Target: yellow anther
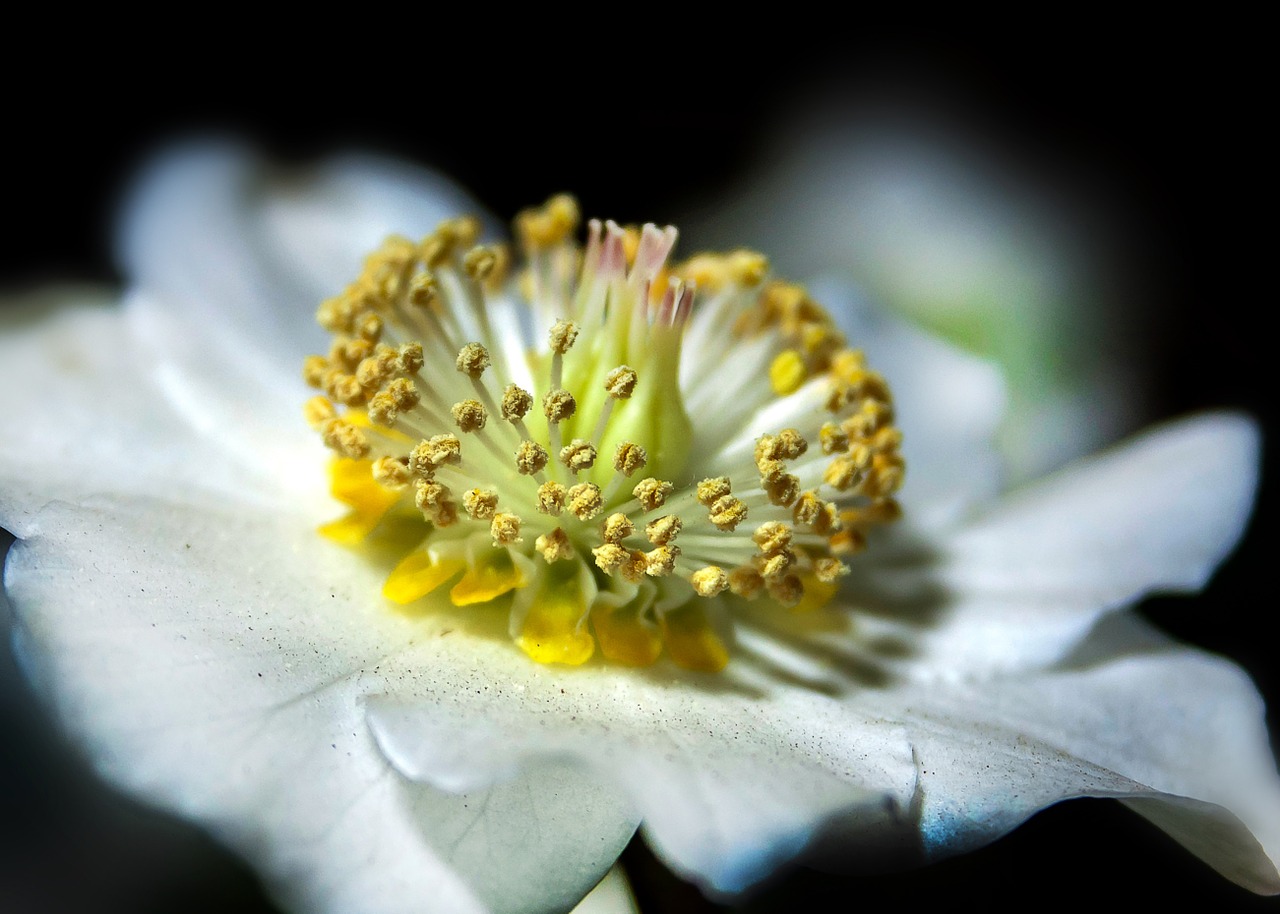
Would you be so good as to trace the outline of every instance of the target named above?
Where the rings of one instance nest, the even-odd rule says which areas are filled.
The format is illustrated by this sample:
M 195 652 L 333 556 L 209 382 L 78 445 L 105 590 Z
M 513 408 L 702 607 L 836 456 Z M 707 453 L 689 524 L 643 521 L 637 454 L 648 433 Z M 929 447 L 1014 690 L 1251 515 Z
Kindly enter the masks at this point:
M 368 400 L 370 395 L 368 390 L 362 386 L 354 375 L 343 374 L 332 376 L 326 392 L 332 397 L 345 405 L 352 406 L 363 406 Z
M 568 536 L 562 528 L 556 528 L 548 533 L 538 536 L 535 542 L 535 548 L 543 557 L 546 562 L 551 563 L 572 558 L 574 551 Z
M 416 445 L 411 453 L 409 466 L 416 476 L 426 479 L 430 478 L 439 467 L 446 465 L 457 465 L 461 463 L 461 448 L 459 439 L 452 435 L 439 435 L 423 441 Z
M 728 255 L 729 267 L 735 282 L 746 287 L 755 286 L 763 282 L 769 271 L 769 262 L 767 257 L 758 252 L 745 249 L 740 249 L 732 252 Z
M 490 531 L 494 546 L 510 546 L 524 541 L 520 535 L 522 522 L 520 517 L 514 514 L 506 513 L 498 513 L 493 516 L 490 526 Z
M 361 338 L 376 344 L 381 338 L 384 327 L 383 319 L 375 313 L 366 313 L 358 317 L 353 327 L 355 333 Z
M 576 229 L 581 219 L 577 202 L 571 195 L 559 194 L 549 199 L 542 207 L 527 209 L 516 217 L 515 226 L 522 243 L 531 250 L 545 249 L 563 243 Z
M 397 370 L 404 374 L 411 375 L 417 373 L 423 366 L 425 361 L 423 349 L 421 343 L 411 342 L 400 347 L 398 355 Z
M 811 523 L 815 532 L 826 537 L 840 530 L 843 524 L 840 519 L 838 510 L 835 504 L 829 502 L 824 504 L 821 510 Z
M 330 361 L 340 364 L 349 370 L 353 370 L 364 359 L 372 355 L 375 347 L 373 343 L 368 340 L 361 338 L 348 339 L 338 338 L 335 342 L 330 354 Z
M 644 479 L 634 487 L 632 494 L 639 501 L 646 512 L 656 510 L 665 505 L 666 500 L 674 489 L 673 484 L 651 477 Z
M 764 579 L 754 567 L 742 566 L 732 571 L 728 577 L 728 585 L 732 593 L 747 600 L 754 600 L 760 595 L 765 585 Z
M 563 389 L 557 389 L 548 392 L 542 399 L 543 412 L 549 422 L 556 423 L 566 420 L 573 416 L 576 410 L 576 402 L 572 394 Z
M 527 391 L 514 384 L 508 384 L 504 391 L 501 406 L 502 418 L 507 421 L 514 422 L 522 419 L 532 408 L 533 399 L 531 394 Z
M 596 566 L 607 574 L 611 573 L 629 562 L 631 555 L 631 551 L 619 545 L 611 543 L 606 543 L 591 550 L 594 557 Z
M 747 508 L 740 500 L 730 495 L 726 495 L 718 499 L 709 508 L 709 520 L 720 530 L 730 532 L 734 530 L 740 522 L 747 517 Z
M 752 539 L 758 546 L 762 554 L 769 556 L 781 554 L 789 548 L 792 542 L 793 532 L 789 525 L 776 521 L 770 521 L 760 525 L 752 535 Z
M 580 520 L 587 521 L 598 515 L 603 508 L 603 497 L 599 487 L 591 483 L 580 483 L 567 489 L 567 502 L 569 510 Z
M 644 554 L 645 562 L 645 574 L 652 577 L 663 577 L 672 574 L 675 569 L 676 563 L 681 552 L 680 547 L 674 544 L 660 546 Z
M 373 463 L 372 468 L 373 478 L 378 484 L 390 489 L 403 489 L 414 479 L 405 459 L 387 456 L 376 459 Z
M 644 579 L 648 571 L 648 559 L 645 552 L 638 550 L 630 550 L 627 559 L 620 567 L 620 572 L 624 580 L 633 583 L 637 583 Z
M 463 496 L 463 506 L 469 517 L 475 520 L 487 520 L 495 517 L 498 500 L 498 494 L 491 490 L 486 490 L 474 488 L 465 492 Z
M 356 368 L 355 377 L 359 384 L 367 389 L 375 390 L 382 386 L 394 373 L 396 369 L 396 353 L 392 350 L 385 350 L 374 354 L 362 360 Z
M 325 426 L 325 424 L 337 416 L 336 409 L 333 403 L 325 397 L 317 396 L 309 399 L 304 406 L 304 417 L 310 426 L 318 430 Z
M 582 439 L 575 439 L 561 449 L 559 455 L 560 461 L 575 474 L 591 468 L 597 459 L 597 451 L 591 443 Z
M 616 399 L 629 399 L 632 395 L 638 381 L 638 376 L 636 370 L 624 365 L 611 370 L 605 377 L 604 388 L 610 396 Z
M 456 367 L 459 372 L 464 373 L 473 378 L 479 378 L 491 364 L 491 360 L 488 350 L 481 344 L 473 342 L 467 344 L 460 349 L 456 361 Z
M 311 387 L 319 388 L 323 385 L 324 379 L 331 367 L 328 359 L 319 355 L 311 355 L 306 357 L 303 364 L 303 379 Z
M 698 483 L 696 489 L 696 496 L 699 503 L 705 507 L 711 507 L 715 502 L 731 493 L 729 477 L 715 477 L 704 479 Z
M 855 385 L 862 382 L 866 371 L 865 355 L 859 350 L 843 349 L 832 356 L 829 370 L 838 379 L 846 384 Z
M 557 320 L 550 331 L 549 336 L 550 347 L 553 352 L 563 355 L 573 346 L 578 334 L 578 328 L 575 323 L 563 320 Z
M 772 389 L 778 396 L 786 396 L 798 390 L 807 378 L 807 369 L 803 356 L 795 349 L 787 349 L 777 355 L 769 366 L 769 378 Z
M 370 421 L 376 425 L 389 428 L 394 425 L 399 412 L 391 395 L 386 392 L 380 392 L 372 397 L 368 403 L 367 412 Z
M 415 505 L 424 512 L 452 501 L 452 492 L 446 485 L 432 480 L 418 479 L 415 485 Z
M 416 386 L 409 378 L 398 378 L 389 384 L 386 391 L 392 399 L 397 409 L 403 412 L 412 409 L 418 405 L 421 398 Z
M 833 583 L 850 572 L 849 568 L 845 563 L 834 557 L 823 557 L 814 561 L 814 576 L 821 582 L 827 584 Z
M 793 460 L 801 456 L 807 451 L 808 442 L 795 428 L 787 428 L 774 435 L 763 435 L 757 439 L 754 452 L 755 459 L 758 465 L 763 461 L 770 460 L 774 461 Z
M 339 297 L 325 300 L 318 307 L 316 313 L 316 319 L 322 328 L 331 333 L 345 333 L 350 332 L 354 310 L 345 298 Z
M 800 494 L 792 507 L 792 517 L 797 524 L 814 525 L 825 515 L 827 504 L 817 495 L 816 491 L 809 490 Z
M 786 465 L 781 461 L 776 459 L 766 458 L 757 459 L 757 466 L 762 482 L 775 481 L 786 475 Z
M 694 572 L 690 576 L 689 581 L 697 595 L 704 597 L 714 597 L 724 591 L 729 585 L 729 577 L 723 569 L 717 566 L 707 566 Z
M 841 491 L 848 491 L 862 479 L 862 473 L 859 469 L 855 460 L 848 456 L 841 456 L 832 461 L 824 471 L 823 482 Z
M 694 282 L 699 288 L 715 291 L 725 286 L 729 278 L 726 257 L 718 253 L 704 252 L 695 255 L 677 266 L 676 273 L 685 280 Z
M 447 486 L 436 482 L 419 479 L 416 485 L 415 503 L 425 517 L 438 527 L 449 527 L 458 520 L 457 507 Z
M 766 574 L 766 584 L 770 596 L 775 600 L 785 606 L 795 606 L 800 603 L 804 596 L 804 587 L 799 578 L 793 573 L 770 580 Z
M 840 426 L 833 422 L 825 422 L 819 430 L 819 439 L 822 452 L 829 455 L 843 452 L 847 450 L 850 444 L 848 435 Z
M 420 308 L 426 308 L 431 306 L 439 299 L 439 293 L 437 283 L 434 277 L 428 272 L 421 272 L 414 275 L 409 282 L 408 300 L 411 305 Z
M 477 431 L 484 428 L 487 421 L 487 412 L 484 406 L 478 401 L 474 399 L 466 399 L 454 404 L 450 410 L 455 423 L 462 431 L 468 433 Z
M 788 571 L 794 562 L 794 556 L 789 552 L 783 552 L 773 555 L 758 557 L 758 568 L 766 583 L 770 584 L 782 578 Z
M 775 448 L 780 459 L 791 460 L 797 459 L 805 454 L 808 448 L 808 442 L 796 428 L 784 428 L 775 437 Z
M 491 274 L 497 264 L 497 256 L 491 248 L 484 246 L 478 246 L 470 249 L 463 257 L 463 266 L 465 271 L 471 279 L 477 282 L 481 282 Z
M 326 446 L 343 456 L 353 459 L 362 459 L 370 453 L 370 445 L 363 431 L 344 419 L 335 418 L 326 423 L 322 430 L 323 440 Z
M 544 469 L 549 459 L 547 451 L 541 446 L 534 442 L 526 440 L 520 443 L 515 453 L 515 463 L 519 472 L 524 475 L 535 475 Z
M 645 530 L 646 536 L 651 543 L 657 546 L 665 545 L 671 542 L 681 531 L 683 523 L 680 517 L 676 515 L 665 515 L 647 524 Z
M 614 459 L 614 468 L 628 478 L 647 464 L 647 452 L 643 447 L 625 440 L 616 447 Z
M 828 541 L 830 550 L 837 555 L 861 552 L 866 547 L 866 536 L 862 531 L 847 527 L 831 536 Z
M 897 451 L 902 445 L 902 432 L 894 426 L 886 426 L 875 433 L 870 442 L 870 447 L 877 451 Z
M 455 240 L 449 235 L 443 233 L 439 230 L 423 238 L 419 247 L 419 257 L 428 269 L 434 269 L 446 263 L 452 255 L 456 244 Z
M 607 518 L 603 528 L 602 535 L 606 543 L 619 544 L 626 538 L 634 533 L 634 525 L 626 515 L 621 513 L 614 513 Z
M 767 480 L 762 479 L 762 487 L 772 504 L 782 507 L 787 507 L 792 505 L 800 495 L 800 483 L 798 477 L 790 474 L 782 474 L 776 478 Z
M 567 490 L 563 485 L 549 480 L 538 487 L 537 494 L 537 509 L 541 513 L 553 516 L 560 516 L 566 502 Z

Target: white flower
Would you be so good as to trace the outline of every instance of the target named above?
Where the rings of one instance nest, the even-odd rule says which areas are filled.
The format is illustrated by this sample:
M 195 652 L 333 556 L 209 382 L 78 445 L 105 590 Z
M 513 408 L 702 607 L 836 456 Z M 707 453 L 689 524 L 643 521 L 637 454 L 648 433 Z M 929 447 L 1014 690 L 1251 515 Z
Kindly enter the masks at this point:
M 892 383 L 909 468 L 902 521 L 853 559 L 845 588 L 829 609 L 796 615 L 735 603 L 732 660 L 721 674 L 687 673 L 664 661 L 640 670 L 596 661 L 577 667 L 535 664 L 510 641 L 505 613 L 450 610 L 430 601 L 397 611 L 380 596 L 386 567 L 315 535 L 315 524 L 332 516 L 321 448 L 299 417 L 301 357 L 328 347 L 312 320 L 315 304 L 343 287 L 388 230 L 417 238 L 466 205 L 443 183 L 407 168 L 365 159 L 334 161 L 306 179 L 269 180 L 247 157 L 218 150 L 177 157 L 151 177 L 136 202 L 123 251 L 132 286 L 123 308 L 88 303 L 7 315 L 0 353 L 5 434 L 0 441 L 0 521 L 18 537 L 5 568 L 21 657 L 60 715 L 111 781 L 198 821 L 253 860 L 286 905 L 329 911 L 567 910 L 609 869 L 638 823 L 661 859 L 714 894 L 739 893 L 802 852 L 839 865 L 877 855 L 926 861 L 988 843 L 1057 799 L 1117 796 L 1234 881 L 1258 892 L 1280 892 L 1280 795 L 1255 688 L 1228 662 L 1170 642 L 1122 609 L 1149 591 L 1197 589 L 1239 536 L 1255 487 L 1257 433 L 1246 418 L 1212 414 L 1164 428 L 993 504 L 999 473 L 987 443 L 1002 408 L 1001 387 L 986 367 L 859 309 L 836 288 L 825 293 L 847 332 Z

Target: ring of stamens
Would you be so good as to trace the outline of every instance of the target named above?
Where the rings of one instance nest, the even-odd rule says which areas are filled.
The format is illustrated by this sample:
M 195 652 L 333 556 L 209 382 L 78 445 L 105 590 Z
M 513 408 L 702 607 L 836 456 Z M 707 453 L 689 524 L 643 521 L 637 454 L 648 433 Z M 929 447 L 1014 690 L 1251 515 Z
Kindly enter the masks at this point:
M 586 577 L 555 577 L 560 593 L 576 593 L 586 605 L 570 631 L 578 646 L 593 626 L 608 655 L 617 606 L 627 606 L 642 627 L 662 631 L 673 656 L 680 628 L 671 614 L 697 600 L 769 598 L 786 607 L 818 602 L 829 596 L 872 526 L 895 520 L 904 467 L 889 388 L 800 286 L 768 280 L 765 258 L 750 252 L 697 256 L 677 266 L 667 265 L 676 231 L 648 225 L 639 230 L 591 221 L 584 250 L 572 240 L 578 226 L 576 203 L 562 195 L 516 219 L 526 266 L 513 280 L 506 248 L 477 245 L 480 224 L 475 219 L 453 219 L 419 242 L 393 236 L 369 257 L 355 283 L 318 307 L 317 320 L 334 337 L 328 353 L 306 358 L 302 376 L 321 393 L 306 404 L 306 418 L 345 467 L 367 465 L 368 483 L 379 491 L 345 499 L 369 515 L 348 523 L 371 531 L 390 510 L 411 504 L 426 522 L 419 556 L 401 564 L 417 573 L 475 566 L 477 549 L 504 569 L 509 591 L 546 584 L 552 569 L 584 563 Z M 702 460 L 708 443 L 688 414 L 706 407 L 712 427 L 722 414 L 733 416 L 734 347 L 749 353 L 768 384 L 773 398 L 797 397 L 799 423 L 758 434 L 746 449 L 729 444 Z M 515 324 L 523 306 L 546 333 L 513 348 L 494 323 Z M 698 352 L 684 353 L 696 333 Z

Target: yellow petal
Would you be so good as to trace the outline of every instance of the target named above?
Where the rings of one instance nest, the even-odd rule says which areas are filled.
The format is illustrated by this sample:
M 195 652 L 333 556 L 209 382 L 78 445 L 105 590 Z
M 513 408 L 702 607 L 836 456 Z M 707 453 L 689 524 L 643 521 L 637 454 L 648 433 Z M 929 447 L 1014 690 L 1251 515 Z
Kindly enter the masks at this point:
M 466 562 L 460 558 L 437 559 L 424 551 L 416 551 L 407 556 L 392 572 L 383 586 L 383 595 L 389 599 L 400 604 L 407 604 L 426 595 L 450 579 L 466 566 Z
M 585 627 L 589 596 L 583 585 L 580 562 L 563 562 L 550 566 L 548 572 L 542 575 L 538 588 L 524 614 L 516 641 L 529 657 L 538 662 L 580 665 L 594 654 L 595 641 Z
M 661 635 L 652 626 L 644 624 L 636 604 L 616 608 L 597 602 L 591 612 L 591 622 L 602 653 L 608 659 L 630 666 L 646 666 L 654 663 L 662 651 Z
M 525 586 L 526 580 L 523 572 L 513 561 L 507 549 L 489 549 L 482 551 L 472 559 L 463 578 L 450 590 L 450 597 L 455 607 L 490 601 L 512 590 Z
M 800 602 L 791 608 L 791 612 L 811 612 L 826 606 L 838 591 L 839 587 L 837 583 L 824 583 L 811 573 L 805 573 L 800 576 L 804 588 L 804 592 Z
M 400 493 L 379 485 L 372 477 L 372 461 L 340 458 L 330 462 L 331 492 L 334 497 L 354 509 L 343 517 L 321 526 L 318 531 L 327 538 L 345 545 L 355 545 L 364 540 L 382 520 L 386 514 L 400 499 Z
M 699 598 L 661 614 L 664 645 L 676 664 L 687 669 L 705 672 L 719 672 L 728 662 L 728 648 L 711 626 L 707 611 Z

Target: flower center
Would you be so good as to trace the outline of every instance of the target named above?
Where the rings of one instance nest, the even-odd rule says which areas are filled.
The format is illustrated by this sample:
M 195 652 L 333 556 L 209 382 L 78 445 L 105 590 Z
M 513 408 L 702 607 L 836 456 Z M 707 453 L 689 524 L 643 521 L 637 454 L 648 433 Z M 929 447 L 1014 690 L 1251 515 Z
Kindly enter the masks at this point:
M 574 199 L 562 195 L 520 215 L 515 226 L 526 263 L 514 278 L 506 247 L 480 245 L 478 220 L 450 220 L 419 243 L 393 236 L 369 257 L 357 281 L 318 308 L 318 322 L 335 337 L 329 355 L 307 357 L 303 376 L 324 393 L 306 403 L 307 417 L 333 451 L 333 494 L 353 510 L 320 532 L 345 544 L 361 544 L 410 518 L 416 544 L 389 574 L 383 594 L 397 603 L 413 603 L 447 584 L 454 606 L 493 602 L 508 609 L 513 640 L 535 661 L 579 664 L 598 651 L 613 662 L 651 664 L 665 650 L 680 666 L 718 671 L 728 660 L 735 600 L 768 600 L 781 612 L 818 606 L 830 599 L 870 526 L 895 519 L 904 466 L 888 387 L 800 287 L 766 280 L 767 262 L 756 253 L 704 254 L 671 266 L 676 230 L 589 222 L 585 249 L 577 243 L 578 209 Z

